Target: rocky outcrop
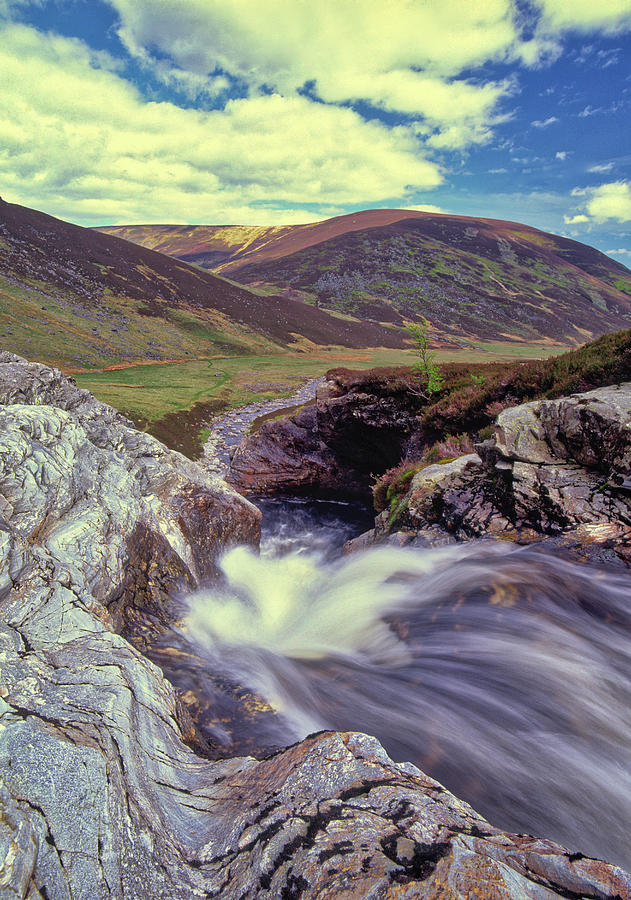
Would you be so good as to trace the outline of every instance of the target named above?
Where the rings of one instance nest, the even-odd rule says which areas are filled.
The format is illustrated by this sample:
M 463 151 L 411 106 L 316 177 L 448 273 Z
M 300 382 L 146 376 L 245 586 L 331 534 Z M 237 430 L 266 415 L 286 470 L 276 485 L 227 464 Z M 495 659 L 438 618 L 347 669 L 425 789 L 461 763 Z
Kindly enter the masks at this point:
M 318 432 L 316 406 L 307 406 L 295 415 L 264 423 L 256 433 L 248 437 L 236 448 L 231 461 L 227 481 L 244 493 L 265 494 L 269 493 L 308 494 L 317 494 L 321 496 L 356 496 L 365 494 L 365 485 L 359 485 L 354 471 L 340 464 L 336 456 L 321 439 Z
M 368 499 L 374 474 L 382 472 L 398 462 L 416 426 L 416 419 L 421 401 L 410 390 L 406 382 L 392 376 L 392 370 L 375 369 L 368 372 L 331 371 L 317 390 L 315 407 L 309 406 L 290 417 L 268 422 L 241 443 L 232 457 L 228 479 L 237 489 L 245 492 L 301 494 Z
M 2 580 L 0 590 L 0 897 L 36 900 L 188 900 L 192 898 L 390 897 L 631 898 L 631 877 L 618 868 L 568 851 L 550 842 L 501 832 L 413 766 L 394 764 L 374 739 L 358 734 L 322 733 L 261 761 L 249 757 L 214 761 L 197 757 L 185 742 L 187 725 L 174 690 L 158 668 L 118 631 L 127 629 L 151 628 L 144 604 L 152 604 L 157 623 L 169 593 L 182 582 L 195 583 L 212 573 L 214 556 L 230 541 L 255 541 L 259 517 L 251 505 L 188 461 L 135 430 L 119 415 L 76 388 L 58 372 L 4 354 L 0 361 L 0 552 Z
M 479 446 L 480 455 L 472 454 L 448 464 L 428 466 L 415 474 L 407 494 L 399 503 L 400 514 L 393 519 L 391 512 L 380 515 L 375 533 L 362 541 L 379 540 L 390 531 L 402 529 L 409 541 L 423 539 L 429 526 L 434 534 L 462 538 L 488 536 L 529 541 L 552 535 L 558 545 L 580 550 L 596 558 L 618 558 L 631 564 L 631 382 L 554 400 L 536 401 L 505 410 L 498 416 L 493 439 Z M 402 534 L 396 540 L 406 542 Z
M 99 614 L 117 631 L 159 618 L 166 600 L 179 587 L 196 585 L 215 574 L 215 558 L 233 543 L 258 543 L 260 512 L 218 479 L 213 479 L 183 456 L 168 450 L 152 436 L 137 431 L 125 418 L 55 370 L 5 353 L 0 354 L 0 512 L 4 538 L 0 550 L 0 592 L 22 584 L 32 571 L 44 568 L 52 573 L 47 580 L 57 582 L 55 565 L 67 568 L 66 585 L 82 584 L 99 605 Z

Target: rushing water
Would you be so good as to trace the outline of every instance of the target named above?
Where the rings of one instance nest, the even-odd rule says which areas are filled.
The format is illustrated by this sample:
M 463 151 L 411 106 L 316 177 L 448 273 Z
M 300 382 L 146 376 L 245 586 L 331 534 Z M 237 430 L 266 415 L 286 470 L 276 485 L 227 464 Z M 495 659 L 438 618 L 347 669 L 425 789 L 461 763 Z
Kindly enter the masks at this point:
M 277 712 L 268 740 L 286 744 L 322 728 L 363 731 L 377 736 L 396 761 L 410 760 L 468 801 L 499 827 L 550 837 L 576 850 L 631 866 L 631 578 L 625 571 L 587 568 L 532 548 L 483 541 L 431 550 L 377 548 L 342 558 L 332 551 L 353 531 L 352 513 L 341 505 L 321 507 L 315 520 L 306 504 L 295 503 L 293 508 L 271 503 L 261 556 L 241 547 L 228 552 L 223 559 L 224 584 L 190 596 L 187 633 L 210 670 L 251 689 Z

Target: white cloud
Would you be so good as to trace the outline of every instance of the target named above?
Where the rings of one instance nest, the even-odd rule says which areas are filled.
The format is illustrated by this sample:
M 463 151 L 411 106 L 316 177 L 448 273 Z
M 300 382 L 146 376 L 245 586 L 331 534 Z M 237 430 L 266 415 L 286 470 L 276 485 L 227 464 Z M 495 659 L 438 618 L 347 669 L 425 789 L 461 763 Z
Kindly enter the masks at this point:
M 544 29 L 553 30 L 571 29 L 587 31 L 597 28 L 601 29 L 616 30 L 631 26 L 631 2 L 627 0 L 533 0 L 540 9 L 544 20 Z
M 631 183 L 623 181 L 618 181 L 602 185 L 592 190 L 586 206 L 588 215 L 597 222 L 612 220 L 623 222 L 631 220 Z
M 493 58 L 502 58 L 516 37 L 511 0 L 426 0 L 422 3 L 392 0 L 386 5 L 380 0 L 360 0 L 353 15 L 347 4 L 331 0 L 318 0 L 317 4 L 303 0 L 229 0 L 180 0 L 176 3 L 166 3 L 161 0 L 109 0 L 121 17 L 120 35 L 134 55 L 145 56 L 155 46 L 185 69 L 205 74 L 219 66 L 250 81 L 266 81 L 281 89 L 292 88 L 311 79 L 326 82 L 331 75 L 359 73 L 379 74 L 414 67 L 450 75 Z
M 554 116 L 550 116 L 544 120 L 536 120 L 531 123 L 533 126 L 540 129 L 548 127 L 551 125 L 559 122 L 558 118 Z
M 594 222 L 600 224 L 610 220 L 621 222 L 631 221 L 631 183 L 624 181 L 617 181 L 595 187 L 583 188 L 577 188 L 572 191 L 572 196 L 582 196 L 586 198 L 583 204 L 583 211 L 571 216 L 564 216 L 566 223 L 571 224 Z
M 565 161 L 567 159 L 568 155 L 568 151 L 557 151 L 555 155 L 555 159 L 557 159 L 561 161 Z
M 588 168 L 589 173 L 606 173 L 611 171 L 614 166 L 614 162 L 608 162 L 610 163 L 596 164 Z
M 441 214 L 447 214 L 447 211 L 439 206 L 431 204 L 418 204 L 416 205 L 399 207 L 402 209 L 406 210 L 427 212 Z
M 614 249 L 606 250 L 605 253 L 609 255 L 631 255 L 631 249 L 622 248 L 620 249 Z
M 311 218 L 299 205 L 320 209 L 361 204 L 406 203 L 417 191 L 435 188 L 444 178 L 438 154 L 491 141 L 494 127 L 509 118 L 501 105 L 516 93 L 516 81 L 471 76 L 471 71 L 489 62 L 525 62 L 531 66 L 559 55 L 561 34 L 568 29 L 623 28 L 631 21 L 631 0 L 533 0 L 542 13 L 533 39 L 522 40 L 517 0 L 352 0 L 355 15 L 338 0 L 106 0 L 120 16 L 119 33 L 129 52 L 158 78 L 191 98 L 204 97 L 216 105 L 224 104 L 232 78 L 240 79 L 248 96 L 226 102 L 223 109 L 204 111 L 148 101 L 121 74 L 120 62 L 89 50 L 83 43 L 9 25 L 0 38 L 0 82 L 4 86 L 0 117 L 0 172 L 4 195 L 78 219 L 270 222 Z M 360 100 L 374 108 L 407 116 L 408 125 L 391 128 L 347 108 Z M 26 0 L 0 0 L 0 16 L 5 13 Z M 559 121 L 554 115 L 531 123 L 545 129 Z M 558 151 L 556 159 L 565 160 L 568 151 Z M 575 213 L 595 217 L 586 209 Z
M 337 0 L 267 0 L 181 0 L 177 3 L 160 0 L 108 0 L 120 15 L 119 35 L 131 54 L 164 75 L 166 57 L 176 74 L 168 77 L 203 79 L 219 70 L 244 81 L 252 94 L 265 85 L 289 97 L 308 83 L 322 101 L 334 104 L 362 101 L 379 108 L 423 119 L 427 126 L 426 136 L 434 148 L 451 149 L 487 141 L 497 120 L 497 102 L 515 92 L 512 81 L 482 82 L 457 77 L 463 69 L 513 56 L 519 38 L 511 0 L 425 0 L 421 3 L 408 0 L 358 0 L 356 14 L 350 14 L 348 5 Z
M 0 81 L 4 86 L 0 118 L 0 179 L 5 197 L 79 220 L 153 221 L 266 222 L 309 219 L 302 211 L 288 212 L 282 207 L 303 203 L 329 205 L 379 204 L 388 199 L 437 186 L 443 179 L 438 165 L 424 158 L 419 140 L 410 128 L 387 128 L 376 122 L 367 122 L 350 109 L 314 103 L 303 97 L 259 96 L 229 102 L 224 109 L 208 112 L 180 108 L 170 103 L 148 103 L 115 72 L 98 67 L 100 62 L 78 41 L 43 34 L 15 24 L 0 31 Z

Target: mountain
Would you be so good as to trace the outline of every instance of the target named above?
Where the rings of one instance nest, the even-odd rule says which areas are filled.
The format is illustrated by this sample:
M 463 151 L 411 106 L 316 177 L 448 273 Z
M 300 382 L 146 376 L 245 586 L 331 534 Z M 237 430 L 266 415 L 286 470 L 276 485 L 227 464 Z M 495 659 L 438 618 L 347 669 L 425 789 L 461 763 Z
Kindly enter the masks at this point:
M 99 366 L 130 360 L 184 359 L 211 354 L 261 353 L 316 344 L 350 347 L 403 346 L 404 334 L 401 329 L 350 319 L 272 292 L 264 296 L 175 259 L 111 235 L 73 225 L 34 210 L 0 201 L 0 347 L 26 356 L 77 368 Z
M 100 232 L 111 234 L 226 275 L 236 272 L 245 264 L 277 259 L 348 232 L 392 223 L 407 218 L 415 218 L 420 214 L 414 211 L 377 209 L 364 211 L 310 224 L 282 226 L 136 225 L 99 227 Z
M 628 327 L 631 321 L 631 270 L 589 246 L 520 223 L 401 210 L 369 210 L 313 224 L 272 228 L 232 226 L 135 226 L 107 228 L 109 234 L 122 234 L 143 244 L 152 244 L 179 258 L 193 260 L 241 283 L 268 287 L 292 298 L 301 297 L 321 308 L 393 325 L 425 315 L 440 336 L 450 339 L 465 337 L 486 340 L 551 340 L 572 346 L 604 333 Z

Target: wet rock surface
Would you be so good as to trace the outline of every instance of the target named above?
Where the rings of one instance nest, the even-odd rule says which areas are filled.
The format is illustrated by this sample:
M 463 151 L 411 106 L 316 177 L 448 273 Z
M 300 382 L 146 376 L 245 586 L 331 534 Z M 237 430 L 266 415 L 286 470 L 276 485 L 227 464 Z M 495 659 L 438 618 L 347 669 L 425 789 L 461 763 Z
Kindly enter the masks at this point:
M 372 373 L 349 373 L 343 369 L 339 377 L 333 370 L 317 388 L 315 407 L 307 407 L 291 417 L 266 423 L 253 435 L 247 437 L 237 448 L 231 460 L 228 481 L 240 490 L 255 493 L 311 494 L 321 496 L 334 496 L 342 499 L 369 498 L 374 473 L 381 472 L 398 462 L 405 446 L 414 431 L 418 411 L 407 386 L 376 370 Z
M 536 401 L 505 410 L 498 417 L 493 438 L 479 447 L 479 452 L 446 464 L 429 466 L 416 474 L 401 504 L 401 514 L 394 523 L 387 512 L 378 517 L 375 531 L 363 538 L 363 542 L 378 541 L 399 528 L 408 536 L 431 528 L 437 536 L 464 538 L 489 536 L 526 542 L 546 540 L 549 544 L 587 559 L 631 562 L 631 494 L 627 480 L 631 469 L 631 384 L 627 383 L 555 400 Z
M 231 454 L 246 436 L 253 422 L 259 417 L 297 405 L 306 403 L 315 398 L 317 387 L 323 382 L 322 378 L 310 379 L 289 397 L 250 404 L 230 411 L 214 418 L 210 424 L 210 434 L 204 445 L 201 462 L 206 470 L 224 479 L 228 472 Z
M 570 853 L 552 842 L 501 832 L 413 766 L 393 764 L 375 740 L 360 734 L 322 733 L 261 761 L 249 757 L 212 761 L 197 756 L 184 741 L 188 725 L 172 686 L 149 660 L 120 633 L 154 627 L 142 615 L 148 603 L 158 622 L 168 595 L 182 581 L 195 584 L 213 574 L 213 556 L 232 541 L 255 543 L 260 519 L 254 507 L 196 465 L 135 430 L 123 418 L 53 370 L 4 354 L 0 359 L 0 551 L 2 563 L 0 646 L 0 896 L 33 900 L 136 898 L 365 897 L 630 898 L 631 878 L 617 867 Z

